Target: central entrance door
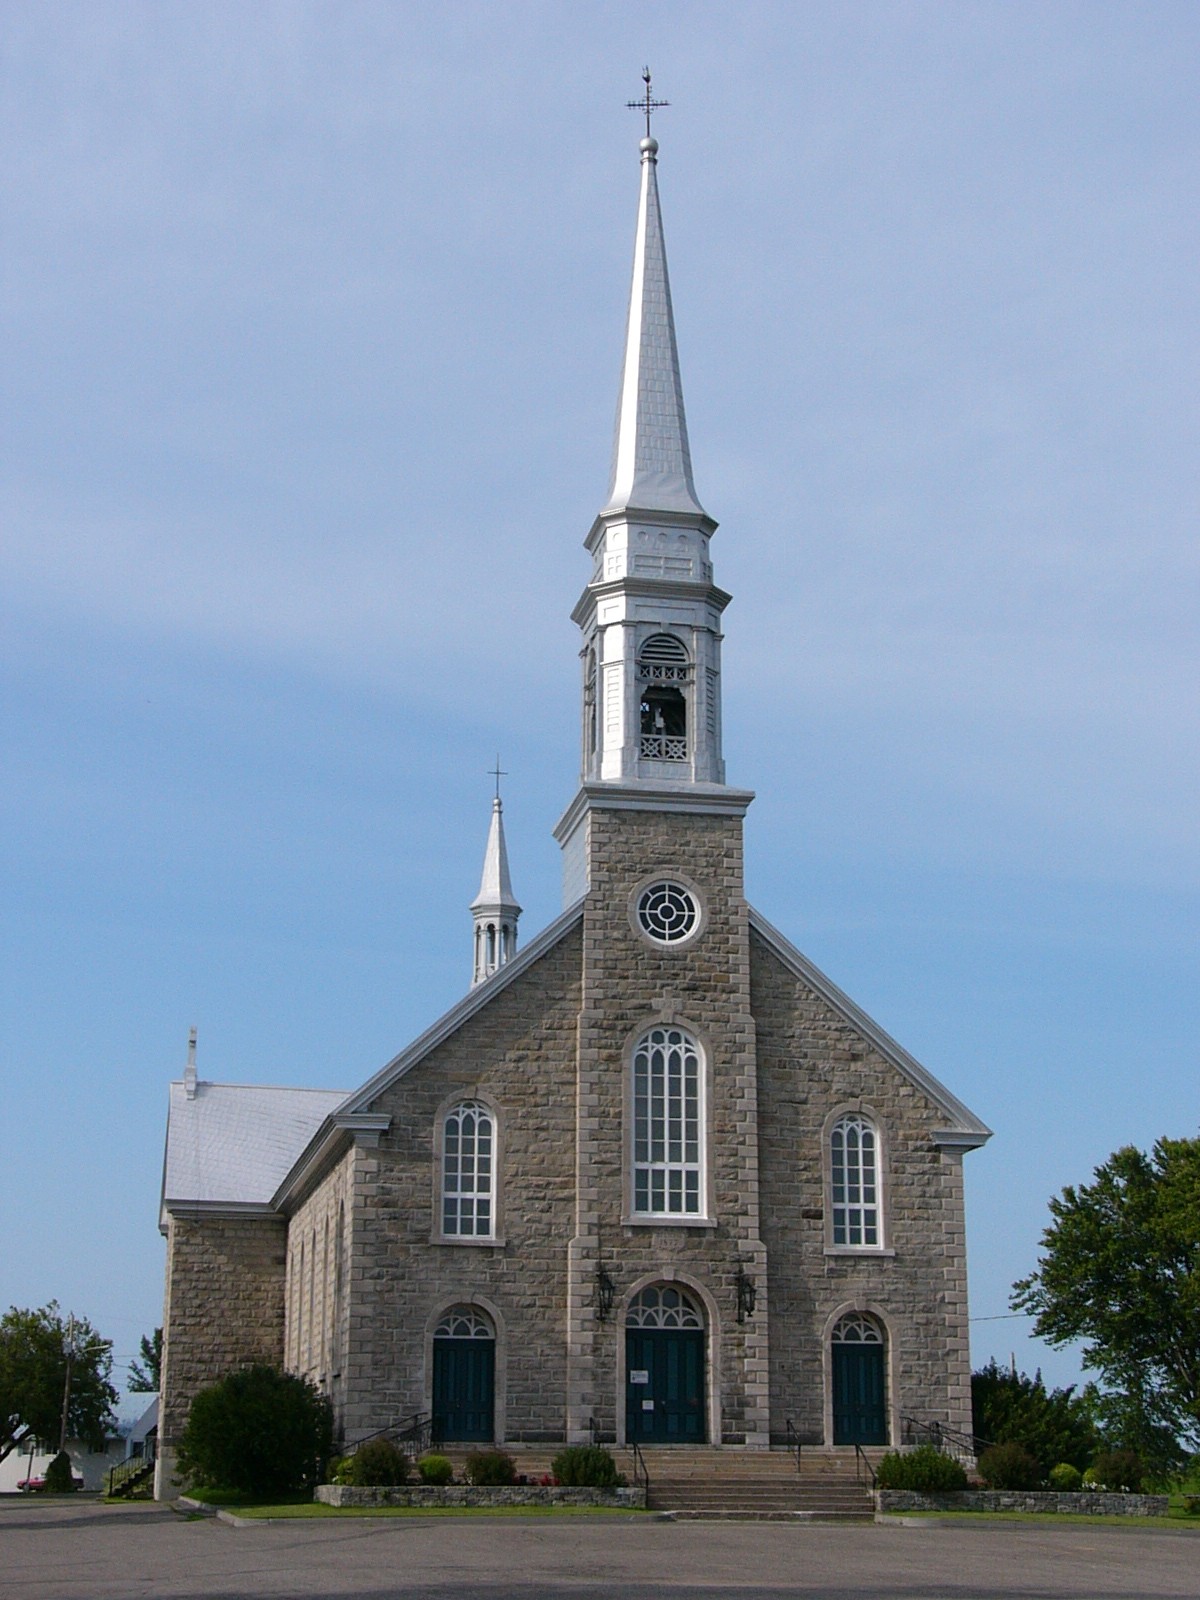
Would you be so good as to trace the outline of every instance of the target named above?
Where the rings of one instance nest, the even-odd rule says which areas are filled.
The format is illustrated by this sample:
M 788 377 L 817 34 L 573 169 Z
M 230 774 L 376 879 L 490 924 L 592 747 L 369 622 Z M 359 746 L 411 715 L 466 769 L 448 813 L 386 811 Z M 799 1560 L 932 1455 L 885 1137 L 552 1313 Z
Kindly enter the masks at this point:
M 643 1290 L 631 1304 L 626 1325 L 626 1439 L 632 1442 L 693 1444 L 705 1441 L 705 1331 L 700 1308 L 685 1291 L 672 1284 L 659 1284 Z
M 875 1319 L 853 1313 L 839 1320 L 832 1334 L 833 1444 L 881 1445 L 888 1442 L 884 1335 Z
M 492 1327 L 475 1307 L 459 1306 L 448 1311 L 436 1329 L 433 1342 L 432 1437 L 437 1442 L 467 1441 L 488 1442 L 494 1438 L 495 1337 Z

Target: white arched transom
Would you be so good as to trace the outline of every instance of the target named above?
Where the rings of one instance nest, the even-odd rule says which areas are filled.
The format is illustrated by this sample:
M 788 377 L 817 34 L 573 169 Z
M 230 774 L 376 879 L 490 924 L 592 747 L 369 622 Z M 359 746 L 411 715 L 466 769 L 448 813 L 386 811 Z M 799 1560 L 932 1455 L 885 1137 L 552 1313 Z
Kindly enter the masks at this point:
M 841 1317 L 832 1331 L 831 1339 L 834 1344 L 867 1344 L 882 1345 L 884 1341 L 882 1329 L 874 1319 L 862 1313 L 850 1313 Z
M 445 1313 L 434 1330 L 434 1338 L 495 1339 L 495 1333 L 490 1321 L 477 1308 L 466 1305 L 459 1305 L 451 1308 Z
M 630 1303 L 626 1319 L 626 1327 L 648 1329 L 704 1329 L 704 1320 L 700 1307 L 692 1297 L 674 1284 L 655 1284 L 643 1289 Z

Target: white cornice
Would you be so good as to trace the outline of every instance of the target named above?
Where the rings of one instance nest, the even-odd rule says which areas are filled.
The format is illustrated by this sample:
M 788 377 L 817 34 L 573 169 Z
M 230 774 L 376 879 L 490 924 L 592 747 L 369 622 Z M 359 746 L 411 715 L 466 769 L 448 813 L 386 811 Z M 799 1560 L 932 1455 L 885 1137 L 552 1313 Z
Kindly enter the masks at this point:
M 749 909 L 750 926 L 768 945 L 782 962 L 816 992 L 944 1112 L 954 1125 L 950 1128 L 935 1130 L 931 1138 L 939 1148 L 973 1149 L 983 1145 L 993 1132 L 910 1054 L 754 909 Z
M 650 781 L 633 783 L 586 781 L 580 787 L 553 830 L 553 836 L 561 845 L 573 832 L 588 809 L 656 812 L 743 817 L 755 797 L 754 791 L 733 788 L 723 785 L 696 783 L 667 784 Z
M 277 1219 L 278 1213 L 273 1203 L 216 1201 L 174 1200 L 165 1198 L 161 1201 L 159 1229 L 165 1235 L 167 1231 L 167 1216 L 173 1216 L 193 1220 L 213 1217 L 240 1218 L 268 1218 Z
M 664 579 L 625 576 L 618 578 L 591 583 L 585 587 L 571 614 L 571 620 L 581 626 L 591 611 L 604 599 L 619 594 L 627 594 L 639 598 L 653 598 L 679 599 L 694 603 L 699 601 L 722 613 L 732 599 L 732 595 L 713 584 L 676 579 Z

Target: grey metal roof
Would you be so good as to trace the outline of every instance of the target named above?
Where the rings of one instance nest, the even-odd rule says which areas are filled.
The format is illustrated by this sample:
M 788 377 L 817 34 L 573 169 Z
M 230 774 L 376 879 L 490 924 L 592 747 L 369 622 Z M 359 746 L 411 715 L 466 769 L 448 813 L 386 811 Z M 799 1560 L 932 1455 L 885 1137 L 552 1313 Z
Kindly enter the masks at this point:
M 183 1081 L 171 1083 L 163 1189 L 163 1207 L 198 1205 L 265 1206 L 326 1116 L 346 1098 L 346 1092 L 303 1088 L 230 1085 L 199 1081 L 190 1099 Z
M 610 492 L 603 514 L 628 509 L 705 515 L 694 488 L 656 176 L 656 140 L 642 141 L 642 176 L 623 369 L 618 401 Z
M 498 795 L 494 799 L 480 887 L 471 909 L 504 908 L 519 912 L 521 908 L 516 902 L 512 887 L 502 816 L 502 802 Z

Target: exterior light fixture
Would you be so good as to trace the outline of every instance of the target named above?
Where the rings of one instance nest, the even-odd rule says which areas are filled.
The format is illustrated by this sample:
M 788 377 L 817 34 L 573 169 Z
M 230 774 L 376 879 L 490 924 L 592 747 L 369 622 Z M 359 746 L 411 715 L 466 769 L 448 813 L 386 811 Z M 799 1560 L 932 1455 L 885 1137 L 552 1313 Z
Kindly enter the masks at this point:
M 615 1285 L 602 1263 L 597 1265 L 595 1280 L 595 1297 L 594 1302 L 598 1321 L 605 1321 L 611 1313 L 615 1297 Z
M 743 1267 L 739 1264 L 735 1284 L 736 1290 L 737 1320 L 739 1324 L 744 1322 L 746 1318 L 753 1315 L 756 1303 L 756 1287 L 752 1279 L 745 1274 Z

